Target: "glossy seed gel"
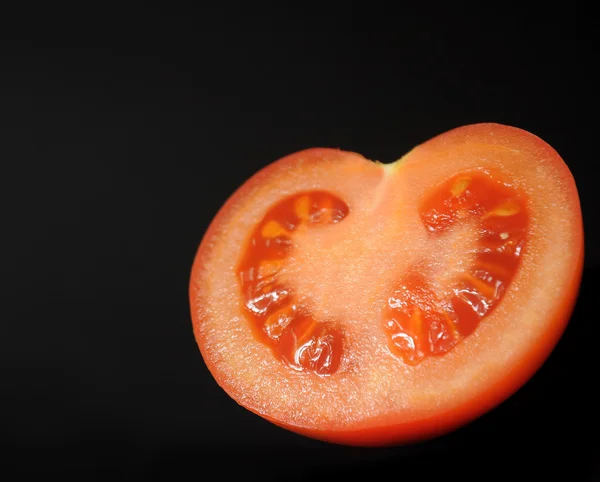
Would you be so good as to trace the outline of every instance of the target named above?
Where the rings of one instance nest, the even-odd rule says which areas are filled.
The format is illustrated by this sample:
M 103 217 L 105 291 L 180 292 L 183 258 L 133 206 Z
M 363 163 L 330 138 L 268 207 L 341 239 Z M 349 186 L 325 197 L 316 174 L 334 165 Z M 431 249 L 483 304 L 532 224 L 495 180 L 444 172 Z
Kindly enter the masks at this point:
M 267 214 L 252 234 L 237 270 L 247 317 L 257 338 L 270 347 L 274 355 L 295 370 L 309 370 L 321 375 L 331 374 L 338 369 L 343 349 L 343 335 L 340 324 L 315 320 L 307 309 L 298 303 L 290 287 L 278 282 L 278 275 L 292 247 L 292 237 L 299 231 L 320 226 L 339 223 L 348 215 L 348 206 L 338 198 L 326 192 L 310 192 L 295 195 L 278 203 Z

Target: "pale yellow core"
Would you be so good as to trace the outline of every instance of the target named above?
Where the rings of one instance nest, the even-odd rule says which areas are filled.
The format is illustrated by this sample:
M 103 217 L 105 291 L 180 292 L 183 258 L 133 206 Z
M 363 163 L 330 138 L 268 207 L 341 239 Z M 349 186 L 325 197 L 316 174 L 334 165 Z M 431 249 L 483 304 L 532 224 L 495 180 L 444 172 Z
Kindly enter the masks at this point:
M 261 235 L 265 238 L 270 239 L 282 236 L 288 235 L 289 233 L 281 224 L 273 220 L 269 220 L 263 227 L 261 231 Z
M 302 196 L 295 201 L 294 208 L 296 214 L 300 219 L 302 221 L 307 223 L 310 219 L 310 200 L 308 196 Z
M 469 185 L 471 180 L 467 177 L 461 177 L 455 181 L 451 188 L 451 194 L 456 197 L 460 196 L 466 189 Z
M 416 308 L 411 317 L 410 324 L 411 322 L 411 327 L 414 333 L 416 334 L 420 334 L 422 322 L 422 317 L 420 308 Z
M 484 215 L 484 219 L 491 216 L 498 216 L 505 217 L 512 216 L 520 212 L 520 206 L 514 201 L 507 201 L 494 209 L 494 210 L 489 212 Z

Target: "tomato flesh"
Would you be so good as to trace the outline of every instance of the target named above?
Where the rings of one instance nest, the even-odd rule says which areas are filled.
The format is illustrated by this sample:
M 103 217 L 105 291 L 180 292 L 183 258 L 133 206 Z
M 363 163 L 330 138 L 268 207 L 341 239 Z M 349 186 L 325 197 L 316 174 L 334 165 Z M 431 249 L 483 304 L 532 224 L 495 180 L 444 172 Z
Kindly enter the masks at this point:
M 428 283 L 425 277 L 416 270 L 405 277 L 391 295 L 383 312 L 384 330 L 389 334 L 391 351 L 400 356 L 408 363 L 413 364 L 430 355 L 442 355 L 475 330 L 480 321 L 500 302 L 516 271 L 525 241 L 528 218 L 523 195 L 490 174 L 477 171 L 457 175 L 434 189 L 432 194 L 423 202 L 420 211 L 422 222 L 432 236 L 441 236 L 458 224 L 476 221 L 479 240 L 475 261 L 462 272 L 458 284 L 442 292 Z M 277 358 L 296 370 L 310 370 L 320 375 L 328 375 L 338 370 L 343 352 L 343 329 L 340 324 L 315 320 L 308 309 L 297 302 L 292 289 L 278 280 L 278 275 L 293 247 L 292 238 L 296 231 L 340 222 L 347 216 L 349 208 L 340 198 L 323 191 L 299 193 L 283 200 L 270 209 L 251 235 L 237 270 L 247 317 L 257 338 L 269 347 Z
M 319 322 L 313 318 L 306 308 L 298 304 L 290 287 L 278 282 L 278 274 L 292 248 L 292 237 L 296 231 L 312 227 L 340 223 L 348 213 L 348 206 L 340 199 L 326 192 L 308 192 L 294 195 L 282 201 L 269 210 L 252 234 L 237 269 L 246 314 L 255 335 L 261 342 L 270 347 L 275 356 L 295 370 L 309 370 L 321 375 L 331 374 L 339 368 L 342 353 L 343 333 L 340 324 Z

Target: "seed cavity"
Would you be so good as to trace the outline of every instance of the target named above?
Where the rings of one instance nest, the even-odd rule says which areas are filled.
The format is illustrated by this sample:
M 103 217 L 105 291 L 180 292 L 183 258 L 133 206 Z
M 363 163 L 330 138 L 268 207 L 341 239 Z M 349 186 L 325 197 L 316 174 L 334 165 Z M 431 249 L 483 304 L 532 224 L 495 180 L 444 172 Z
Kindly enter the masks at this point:
M 471 181 L 470 177 L 460 177 L 452 184 L 451 191 L 452 196 L 457 197 L 464 193 Z
M 258 278 L 260 279 L 269 278 L 274 276 L 279 273 L 284 264 L 284 261 L 280 259 L 272 260 L 263 260 L 259 263 L 258 272 Z
M 312 319 L 306 308 L 297 303 L 297 295 L 279 279 L 293 245 L 291 241 L 297 230 L 340 223 L 349 213 L 348 206 L 339 198 L 326 192 L 316 191 L 294 195 L 285 199 L 271 208 L 251 236 L 237 268 L 245 314 L 256 338 L 270 349 L 275 357 L 296 371 L 315 373 L 320 376 L 331 375 L 339 369 L 343 357 L 344 345 L 344 334 L 339 324 Z
M 403 277 L 389 297 L 382 314 L 383 327 L 388 335 L 390 351 L 409 365 L 415 365 L 430 356 L 441 356 L 450 351 L 477 329 L 478 325 L 499 305 L 520 266 L 520 259 L 524 248 L 529 220 L 523 197 L 512 188 L 482 173 L 456 176 L 440 186 L 422 202 L 420 211 L 421 219 L 431 236 L 439 237 L 449 235 L 455 226 L 468 220 L 479 225 L 477 229 L 481 235 L 475 249 L 476 257 L 471 266 L 461 267 L 461 272 L 456 273 L 454 285 L 442 292 L 435 288 L 416 266 Z

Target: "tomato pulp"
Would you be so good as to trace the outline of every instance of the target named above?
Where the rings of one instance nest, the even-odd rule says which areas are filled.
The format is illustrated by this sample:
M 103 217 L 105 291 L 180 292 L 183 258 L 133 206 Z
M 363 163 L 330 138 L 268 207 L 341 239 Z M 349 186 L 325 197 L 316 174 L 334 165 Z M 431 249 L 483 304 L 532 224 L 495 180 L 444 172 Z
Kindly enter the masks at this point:
M 281 158 L 254 175 L 229 198 L 212 222 L 201 243 L 192 268 L 189 292 L 194 333 L 204 360 L 219 385 L 243 407 L 286 429 L 317 439 L 349 445 L 382 445 L 404 443 L 437 436 L 460 427 L 496 406 L 522 386 L 546 360 L 565 329 L 577 297 L 583 262 L 583 231 L 580 205 L 574 178 L 557 152 L 539 137 L 518 128 L 494 124 L 475 124 L 454 129 L 419 145 L 393 164 L 370 161 L 358 154 L 334 149 L 309 149 Z

